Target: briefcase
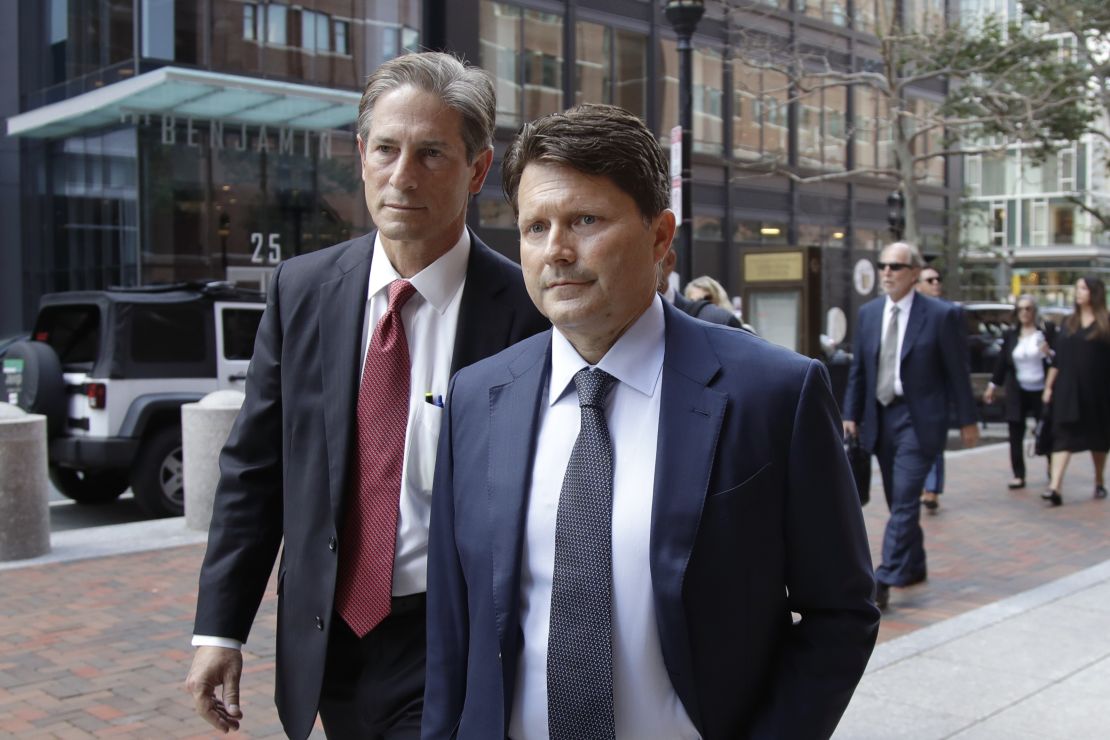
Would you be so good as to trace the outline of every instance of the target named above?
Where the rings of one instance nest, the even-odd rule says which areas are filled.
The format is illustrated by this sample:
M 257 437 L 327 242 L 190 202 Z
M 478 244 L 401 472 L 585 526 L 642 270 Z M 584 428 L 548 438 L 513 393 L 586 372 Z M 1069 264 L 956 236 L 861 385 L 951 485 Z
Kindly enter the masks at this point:
M 1042 413 L 1035 426 L 1033 451 L 1036 456 L 1046 456 L 1051 455 L 1053 446 L 1051 408 L 1051 404 L 1045 404 L 1042 409 Z
M 871 466 L 871 455 L 860 444 L 858 435 L 849 435 L 844 442 L 844 446 L 860 500 L 861 506 L 865 505 L 870 501 Z

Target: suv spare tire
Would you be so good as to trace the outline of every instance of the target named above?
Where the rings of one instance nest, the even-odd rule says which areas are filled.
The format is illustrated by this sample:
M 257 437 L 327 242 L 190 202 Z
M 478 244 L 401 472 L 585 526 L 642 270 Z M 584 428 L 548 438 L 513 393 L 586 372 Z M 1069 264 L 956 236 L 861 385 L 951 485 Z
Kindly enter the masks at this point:
M 67 403 L 63 373 L 59 358 L 51 346 L 42 342 L 27 340 L 15 343 L 8 348 L 3 359 L 3 400 L 16 405 L 28 412 L 46 416 L 49 437 L 55 437 L 64 432 L 67 413 Z

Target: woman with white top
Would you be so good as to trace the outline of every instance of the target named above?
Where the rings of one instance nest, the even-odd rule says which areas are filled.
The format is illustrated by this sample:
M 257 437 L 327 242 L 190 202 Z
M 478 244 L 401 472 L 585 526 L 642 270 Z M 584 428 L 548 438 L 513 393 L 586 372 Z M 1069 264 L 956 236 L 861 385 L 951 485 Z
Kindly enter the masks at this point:
M 1009 429 L 1010 454 L 1013 478 L 1007 486 L 1011 489 L 1024 488 L 1026 475 L 1023 447 L 1027 418 L 1040 419 L 1043 407 L 1042 396 L 1055 342 L 1055 327 L 1050 323 L 1044 323 L 1039 320 L 1036 301 L 1030 296 L 1024 295 L 1017 300 L 1015 326 L 1004 334 L 1002 347 L 990 382 L 984 394 L 984 401 L 991 404 L 995 399 L 995 391 L 1000 386 L 1004 388 L 1005 415 Z

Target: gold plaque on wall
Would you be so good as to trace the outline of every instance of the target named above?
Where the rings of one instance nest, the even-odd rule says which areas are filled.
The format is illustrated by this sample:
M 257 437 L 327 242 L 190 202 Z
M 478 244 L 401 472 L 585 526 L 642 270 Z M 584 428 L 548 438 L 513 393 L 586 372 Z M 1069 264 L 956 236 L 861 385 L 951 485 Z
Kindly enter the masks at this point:
M 744 279 L 746 283 L 757 282 L 776 282 L 801 281 L 803 277 L 803 253 L 799 251 L 746 254 L 744 258 Z

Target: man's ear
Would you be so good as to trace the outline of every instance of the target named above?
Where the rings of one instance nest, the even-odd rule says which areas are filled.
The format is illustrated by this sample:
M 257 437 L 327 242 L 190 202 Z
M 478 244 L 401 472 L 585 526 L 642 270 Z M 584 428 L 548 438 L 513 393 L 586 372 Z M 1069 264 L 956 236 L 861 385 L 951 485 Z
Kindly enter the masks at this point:
M 365 170 L 366 144 L 359 133 L 356 138 L 359 154 L 360 163 L 359 170 L 361 179 L 365 180 Z
M 484 182 L 490 171 L 493 159 L 493 149 L 487 149 L 477 155 L 474 161 L 470 166 L 473 168 L 469 191 L 473 195 L 478 194 L 482 189 Z
M 676 222 L 674 212 L 669 209 L 665 209 L 651 221 L 650 228 L 653 235 L 653 253 L 654 261 L 658 263 L 665 258 L 672 244 L 676 229 Z

